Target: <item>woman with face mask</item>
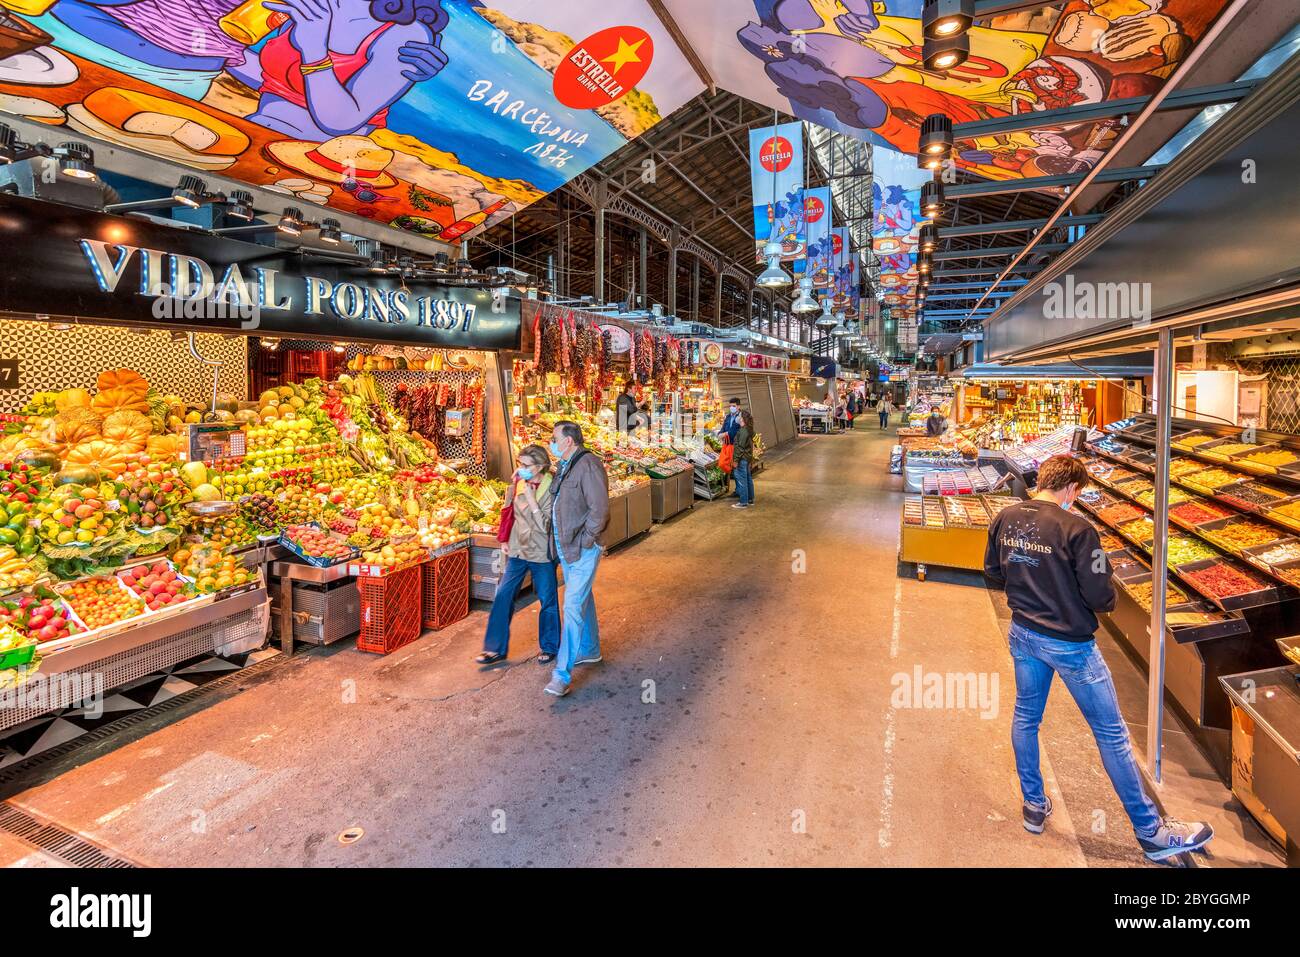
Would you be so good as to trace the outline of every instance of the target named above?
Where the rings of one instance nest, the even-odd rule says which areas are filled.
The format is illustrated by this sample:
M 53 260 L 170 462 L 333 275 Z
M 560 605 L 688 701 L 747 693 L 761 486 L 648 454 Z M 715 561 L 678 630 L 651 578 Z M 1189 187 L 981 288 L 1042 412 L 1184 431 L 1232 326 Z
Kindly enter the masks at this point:
M 560 624 L 555 564 L 549 554 L 551 526 L 551 459 L 546 449 L 539 445 L 529 445 L 519 453 L 518 465 L 506 494 L 506 505 L 512 518 L 503 520 L 510 524 L 509 537 L 502 550 L 504 569 L 496 591 L 488 621 L 483 652 L 474 659 L 479 665 L 493 665 L 505 659 L 508 651 L 510 625 L 516 598 L 525 574 L 530 575 L 541 604 L 538 628 L 540 652 L 537 659 L 540 665 L 554 661 L 560 642 Z

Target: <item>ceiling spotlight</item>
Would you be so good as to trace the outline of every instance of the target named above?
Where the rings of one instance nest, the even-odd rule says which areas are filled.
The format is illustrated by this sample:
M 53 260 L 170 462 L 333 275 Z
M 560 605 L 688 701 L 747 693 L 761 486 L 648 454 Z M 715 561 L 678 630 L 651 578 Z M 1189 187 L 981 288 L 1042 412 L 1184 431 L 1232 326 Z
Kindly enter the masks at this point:
M 944 205 L 942 185 L 940 181 L 932 180 L 922 184 L 920 194 L 920 207 L 923 215 L 934 219 L 942 212 Z
M 322 220 L 319 226 L 319 238 L 321 242 L 331 245 L 338 245 L 341 241 L 342 236 L 341 231 L 341 225 L 338 220 L 330 218 Z
M 921 227 L 919 234 L 919 247 L 924 252 L 933 252 L 937 246 L 937 229 L 932 225 L 926 225 Z
M 89 146 L 79 142 L 68 142 L 59 145 L 54 151 L 54 155 L 59 157 L 59 172 L 74 178 L 83 179 L 94 179 L 97 175 L 94 168 L 94 155 Z
M 924 274 L 931 271 L 931 263 L 929 257 L 924 255 L 919 258 L 917 267 L 919 273 Z
M 812 294 L 813 280 L 809 275 L 800 279 L 798 286 L 799 292 L 791 306 L 791 311 L 797 314 L 806 314 L 816 312 L 821 308 Z
M 226 202 L 226 214 L 230 217 L 247 221 L 251 221 L 254 217 L 253 197 L 250 191 L 243 190 L 234 190 L 229 195 Z
M 302 214 L 300 209 L 292 207 L 284 207 L 282 215 L 277 225 L 279 231 L 291 236 L 297 236 L 301 235 L 303 224 Z
M 936 39 L 925 39 L 923 46 L 923 63 L 927 69 L 945 72 L 959 66 L 968 59 L 970 47 L 969 34 L 961 33 Z
M 929 170 L 939 170 L 951 154 L 953 145 L 953 132 L 952 121 L 947 115 L 938 113 L 927 116 L 923 121 L 920 129 L 917 158 L 918 167 Z
M 936 39 L 958 35 L 969 30 L 974 20 L 975 0 L 925 0 L 921 13 L 924 38 Z
M 197 208 L 201 206 L 207 194 L 207 187 L 203 180 L 193 175 L 186 175 L 181 177 L 179 182 L 172 192 L 172 198 L 182 205 L 192 208 Z
M 767 268 L 755 279 L 755 284 L 764 288 L 779 288 L 789 285 L 792 281 L 791 276 L 781 267 L 782 243 L 773 241 L 769 241 L 764 248 L 764 253 L 767 258 Z

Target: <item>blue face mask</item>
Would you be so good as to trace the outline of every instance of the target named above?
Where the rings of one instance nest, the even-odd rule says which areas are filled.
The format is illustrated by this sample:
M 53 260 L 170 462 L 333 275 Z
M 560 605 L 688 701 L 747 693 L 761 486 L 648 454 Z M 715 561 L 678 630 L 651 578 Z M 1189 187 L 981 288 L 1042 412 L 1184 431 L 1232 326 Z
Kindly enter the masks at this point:
M 526 481 L 532 480 L 534 476 L 533 469 L 528 467 L 521 467 L 517 470 L 519 478 Z
M 549 446 L 551 454 L 558 458 L 563 456 L 557 442 L 552 440 Z

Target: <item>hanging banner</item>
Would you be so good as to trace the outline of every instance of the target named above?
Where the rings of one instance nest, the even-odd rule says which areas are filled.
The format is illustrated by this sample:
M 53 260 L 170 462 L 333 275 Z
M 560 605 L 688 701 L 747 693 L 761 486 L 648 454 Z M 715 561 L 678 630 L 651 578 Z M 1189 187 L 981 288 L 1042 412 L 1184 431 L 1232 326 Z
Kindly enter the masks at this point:
M 832 281 L 830 285 L 832 300 L 832 310 L 843 311 L 848 307 L 851 277 L 855 275 L 852 258 L 852 241 L 847 227 L 834 227 L 832 231 Z
M 242 0 L 7 0 L 0 5 L 0 105 L 67 130 L 65 138 L 121 147 L 286 194 L 286 204 L 327 206 L 427 238 L 454 241 L 475 235 L 553 191 L 638 136 L 699 92 L 703 87 L 665 26 L 643 0 L 604 0 L 596 5 L 566 0 L 333 0 L 325 2 Z
M 805 216 L 806 220 L 805 255 L 793 263 L 792 270 L 796 278 L 801 278 L 812 265 L 814 285 L 818 285 L 818 273 L 824 286 L 829 261 L 832 200 L 829 187 L 817 187 L 804 190 Z
M 895 317 L 911 322 L 916 318 L 915 297 L 918 280 L 917 265 L 917 246 L 922 218 L 919 208 L 921 184 L 932 176 L 928 171 L 918 170 L 914 158 L 893 150 L 878 147 L 873 152 L 873 217 L 872 236 L 873 250 L 880 263 L 880 298 L 885 305 L 890 306 Z
M 770 241 L 780 242 L 783 260 L 803 259 L 806 239 L 803 222 L 803 184 L 804 162 L 802 124 L 796 122 L 750 130 L 750 154 L 756 252 L 756 262 L 763 262 L 763 246 Z

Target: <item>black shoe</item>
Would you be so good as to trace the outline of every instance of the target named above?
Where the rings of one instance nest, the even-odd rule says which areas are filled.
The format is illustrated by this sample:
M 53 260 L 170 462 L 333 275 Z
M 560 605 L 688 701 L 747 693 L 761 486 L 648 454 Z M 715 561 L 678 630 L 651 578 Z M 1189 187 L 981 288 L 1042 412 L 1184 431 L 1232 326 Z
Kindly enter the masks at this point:
M 482 666 L 492 665 L 505 660 L 507 655 L 487 652 L 483 652 L 474 659 L 476 663 Z
M 1046 819 L 1051 815 L 1053 808 L 1050 797 L 1045 796 L 1046 804 L 1044 808 L 1037 808 L 1027 803 L 1023 805 L 1023 821 L 1025 829 L 1031 833 L 1040 834 L 1044 831 Z
M 555 660 L 556 655 L 552 653 L 540 652 L 537 657 L 536 660 L 539 665 L 544 665 L 549 664 Z

